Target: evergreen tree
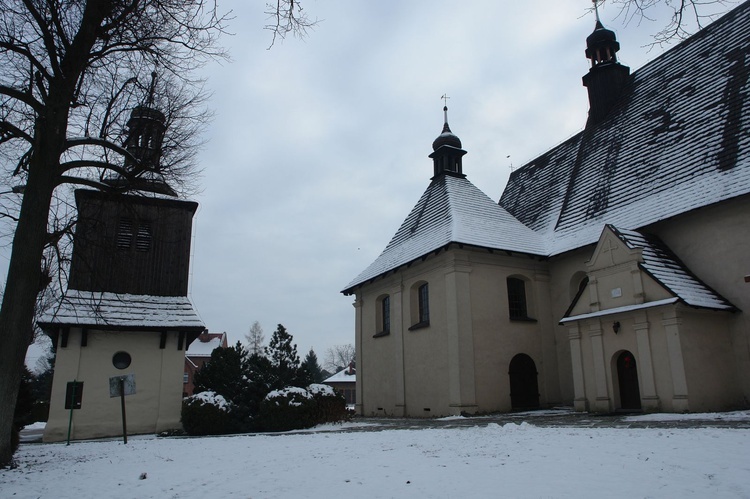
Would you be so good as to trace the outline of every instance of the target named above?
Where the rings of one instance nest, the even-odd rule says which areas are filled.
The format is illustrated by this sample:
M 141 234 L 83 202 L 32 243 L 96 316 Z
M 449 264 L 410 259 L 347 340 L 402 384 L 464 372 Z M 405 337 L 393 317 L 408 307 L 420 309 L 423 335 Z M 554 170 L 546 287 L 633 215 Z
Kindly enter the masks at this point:
M 209 360 L 196 373 L 194 378 L 195 392 L 212 391 L 222 396 L 229 401 L 237 404 L 242 399 L 248 379 L 248 353 L 239 341 L 234 347 L 214 349 Z
M 325 378 L 323 371 L 320 365 L 319 365 L 317 356 L 312 348 L 311 348 L 301 365 L 301 368 L 304 369 L 309 377 L 310 383 L 318 383 L 322 382 Z
M 305 386 L 305 376 L 300 376 L 300 361 L 297 352 L 297 345 L 292 343 L 293 337 L 287 331 L 283 325 L 279 324 L 274 332 L 268 347 L 266 347 L 266 353 L 270 362 L 272 370 L 273 378 L 271 389 L 279 389 L 289 386 Z
M 264 354 L 261 353 L 257 354 L 251 354 L 248 359 L 248 382 L 246 386 L 246 391 L 242 402 L 247 406 L 249 414 L 253 416 L 257 414 L 261 403 L 268 393 L 273 389 L 276 376 L 275 376 L 271 362 Z

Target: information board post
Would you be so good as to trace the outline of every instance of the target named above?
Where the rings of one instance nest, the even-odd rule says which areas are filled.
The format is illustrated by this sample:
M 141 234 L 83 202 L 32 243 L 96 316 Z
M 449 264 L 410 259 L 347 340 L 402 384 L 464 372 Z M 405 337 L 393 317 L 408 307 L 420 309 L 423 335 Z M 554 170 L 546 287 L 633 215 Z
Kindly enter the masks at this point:
M 127 434 L 126 415 L 125 400 L 125 396 L 124 379 L 120 377 L 119 383 L 121 404 L 122 420 L 123 432 L 123 436 L 124 444 L 127 444 Z
M 109 378 L 110 388 L 110 397 L 112 398 L 120 396 L 123 431 L 123 438 L 124 444 L 127 444 L 127 431 L 126 416 L 125 395 L 132 395 L 136 393 L 135 379 L 134 374 L 129 374 L 127 375 L 111 377 Z

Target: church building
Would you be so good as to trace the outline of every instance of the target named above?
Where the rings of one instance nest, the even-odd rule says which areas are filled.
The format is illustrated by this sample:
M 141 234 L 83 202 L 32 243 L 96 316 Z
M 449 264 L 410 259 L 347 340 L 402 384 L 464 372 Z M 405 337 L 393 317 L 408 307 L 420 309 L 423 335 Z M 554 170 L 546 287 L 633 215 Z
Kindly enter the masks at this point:
M 725 410 L 750 406 L 750 232 L 750 5 L 749 1 L 635 72 L 618 62 L 616 35 L 597 21 L 584 50 L 591 69 L 582 79 L 589 96 L 589 115 L 584 130 L 513 172 L 498 203 L 471 184 L 462 141 L 450 130 L 446 113 L 444 128 L 432 145 L 433 175 L 426 190 L 379 257 L 344 288 L 343 293 L 354 296 L 357 363 L 357 410 L 359 414 L 420 417 L 483 413 L 565 405 L 580 411 L 609 412 L 618 410 L 679 412 Z
M 139 162 L 126 160 L 125 168 L 130 174 L 103 180 L 108 186 L 103 190 L 79 189 L 74 192 L 78 214 L 67 290 L 59 303 L 45 313 L 38 323 L 52 339 L 56 356 L 49 417 L 43 441 L 92 438 L 122 435 L 125 416 L 128 433 L 151 433 L 180 428 L 185 352 L 189 345 L 205 328 L 187 296 L 192 225 L 197 203 L 180 199 L 164 179 L 159 164 L 166 125 L 166 116 L 152 105 L 154 81 L 148 105 L 137 106 L 131 113 L 125 147 Z

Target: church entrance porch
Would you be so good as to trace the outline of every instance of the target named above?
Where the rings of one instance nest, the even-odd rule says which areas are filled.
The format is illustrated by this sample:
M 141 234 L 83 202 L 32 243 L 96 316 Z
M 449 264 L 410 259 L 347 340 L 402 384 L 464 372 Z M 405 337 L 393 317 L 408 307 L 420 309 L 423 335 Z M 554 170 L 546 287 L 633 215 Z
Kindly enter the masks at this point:
M 617 377 L 620 399 L 620 410 L 642 410 L 636 362 L 633 354 L 628 351 L 623 351 L 617 357 L 616 365 Z
M 518 354 L 510 361 L 509 369 L 511 405 L 512 409 L 527 409 L 539 407 L 539 393 L 536 367 L 532 358 L 525 354 Z

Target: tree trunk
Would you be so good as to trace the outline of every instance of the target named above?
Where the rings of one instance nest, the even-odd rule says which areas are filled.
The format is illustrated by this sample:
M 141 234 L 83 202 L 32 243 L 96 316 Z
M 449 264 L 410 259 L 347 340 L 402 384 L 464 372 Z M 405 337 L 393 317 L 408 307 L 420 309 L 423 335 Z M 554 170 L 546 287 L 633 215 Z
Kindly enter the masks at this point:
M 0 312 L 0 388 L 0 467 L 8 465 L 12 462 L 11 435 L 13 418 L 26 352 L 33 337 L 34 308 L 40 288 L 41 261 L 47 238 L 48 217 L 53 193 L 60 180 L 60 158 L 65 146 L 70 107 L 74 99 L 76 85 L 89 62 L 92 47 L 96 40 L 101 22 L 112 12 L 113 0 L 88 0 L 82 13 L 79 29 L 59 63 L 59 70 L 49 82 L 43 111 L 36 117 L 33 150 L 30 160 L 27 181 L 13 242 L 4 296 Z
M 56 169 L 49 165 L 58 165 L 59 155 L 54 159 L 55 148 L 37 149 L 29 169 L 28 180 L 23 199 L 18 223 L 14 236 L 5 290 L 0 311 L 0 372 L 4 373 L 0 378 L 0 450 L 0 467 L 10 464 L 12 456 L 10 439 L 12 424 L 26 351 L 33 338 L 34 308 L 40 285 L 41 261 L 47 233 L 47 223 L 52 194 L 56 183 Z

